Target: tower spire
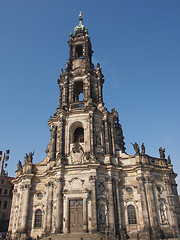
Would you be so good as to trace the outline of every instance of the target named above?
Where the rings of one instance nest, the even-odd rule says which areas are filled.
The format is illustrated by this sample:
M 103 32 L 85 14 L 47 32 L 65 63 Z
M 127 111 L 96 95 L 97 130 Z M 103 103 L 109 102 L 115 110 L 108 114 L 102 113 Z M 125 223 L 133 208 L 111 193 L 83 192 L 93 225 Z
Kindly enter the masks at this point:
M 79 15 L 79 25 L 74 28 L 75 35 L 77 32 L 85 32 L 86 28 L 85 27 L 82 23 L 83 23 L 82 12 L 80 12 Z

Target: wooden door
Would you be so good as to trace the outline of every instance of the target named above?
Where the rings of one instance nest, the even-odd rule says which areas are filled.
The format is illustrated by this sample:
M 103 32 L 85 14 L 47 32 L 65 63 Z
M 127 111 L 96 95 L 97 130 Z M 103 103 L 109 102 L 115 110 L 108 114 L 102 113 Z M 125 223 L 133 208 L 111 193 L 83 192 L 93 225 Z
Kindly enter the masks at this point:
M 70 212 L 69 210 L 70 214 L 70 232 L 73 233 L 83 232 L 83 200 L 81 199 L 78 199 L 74 200 L 70 200 Z

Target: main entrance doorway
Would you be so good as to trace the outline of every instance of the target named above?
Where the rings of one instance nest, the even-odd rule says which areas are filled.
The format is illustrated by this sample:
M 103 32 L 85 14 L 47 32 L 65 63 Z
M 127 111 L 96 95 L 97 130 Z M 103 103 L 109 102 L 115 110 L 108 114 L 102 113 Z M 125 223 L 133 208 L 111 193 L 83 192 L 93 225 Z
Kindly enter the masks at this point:
M 83 200 L 81 199 L 78 199 L 74 200 L 70 200 L 70 212 L 69 210 L 70 214 L 70 233 L 74 233 L 83 232 Z

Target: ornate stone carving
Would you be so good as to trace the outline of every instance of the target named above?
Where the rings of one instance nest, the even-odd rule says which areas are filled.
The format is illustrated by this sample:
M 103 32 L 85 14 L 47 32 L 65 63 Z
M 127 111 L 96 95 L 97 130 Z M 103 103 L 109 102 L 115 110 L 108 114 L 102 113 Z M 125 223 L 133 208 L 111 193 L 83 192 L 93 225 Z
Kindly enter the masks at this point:
M 84 152 L 82 147 L 79 143 L 75 143 L 73 147 L 69 157 L 68 159 L 68 163 L 71 164 L 83 164 L 84 162 Z
M 91 162 L 91 163 L 95 163 L 96 161 L 96 159 L 94 155 L 88 152 L 89 153 L 84 153 L 82 146 L 78 143 L 76 143 L 78 142 L 74 143 L 72 150 L 68 158 L 68 163 L 71 164 L 75 164 L 73 165 L 79 164 L 83 164 Z

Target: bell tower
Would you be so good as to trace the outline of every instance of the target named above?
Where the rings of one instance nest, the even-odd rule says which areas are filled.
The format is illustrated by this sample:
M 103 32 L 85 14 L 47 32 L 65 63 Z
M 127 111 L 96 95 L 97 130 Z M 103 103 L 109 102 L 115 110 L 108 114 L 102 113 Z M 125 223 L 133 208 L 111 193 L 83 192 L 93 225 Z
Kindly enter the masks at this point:
M 83 20 L 80 12 L 79 19 L 79 25 L 74 28 L 74 36 L 71 30 L 68 43 L 69 45 L 69 58 L 67 62 L 65 72 L 61 71 L 60 79 L 58 79 L 58 83 L 60 88 L 59 108 L 69 110 L 76 108 L 81 108 L 85 109 L 89 106 L 97 107 L 99 105 L 103 106 L 103 102 L 102 89 L 104 81 L 103 76 L 101 72 L 100 66 L 101 65 L 97 64 L 97 69 L 95 69 L 92 60 L 92 53 L 93 53 L 90 39 L 87 28 L 82 24 Z

